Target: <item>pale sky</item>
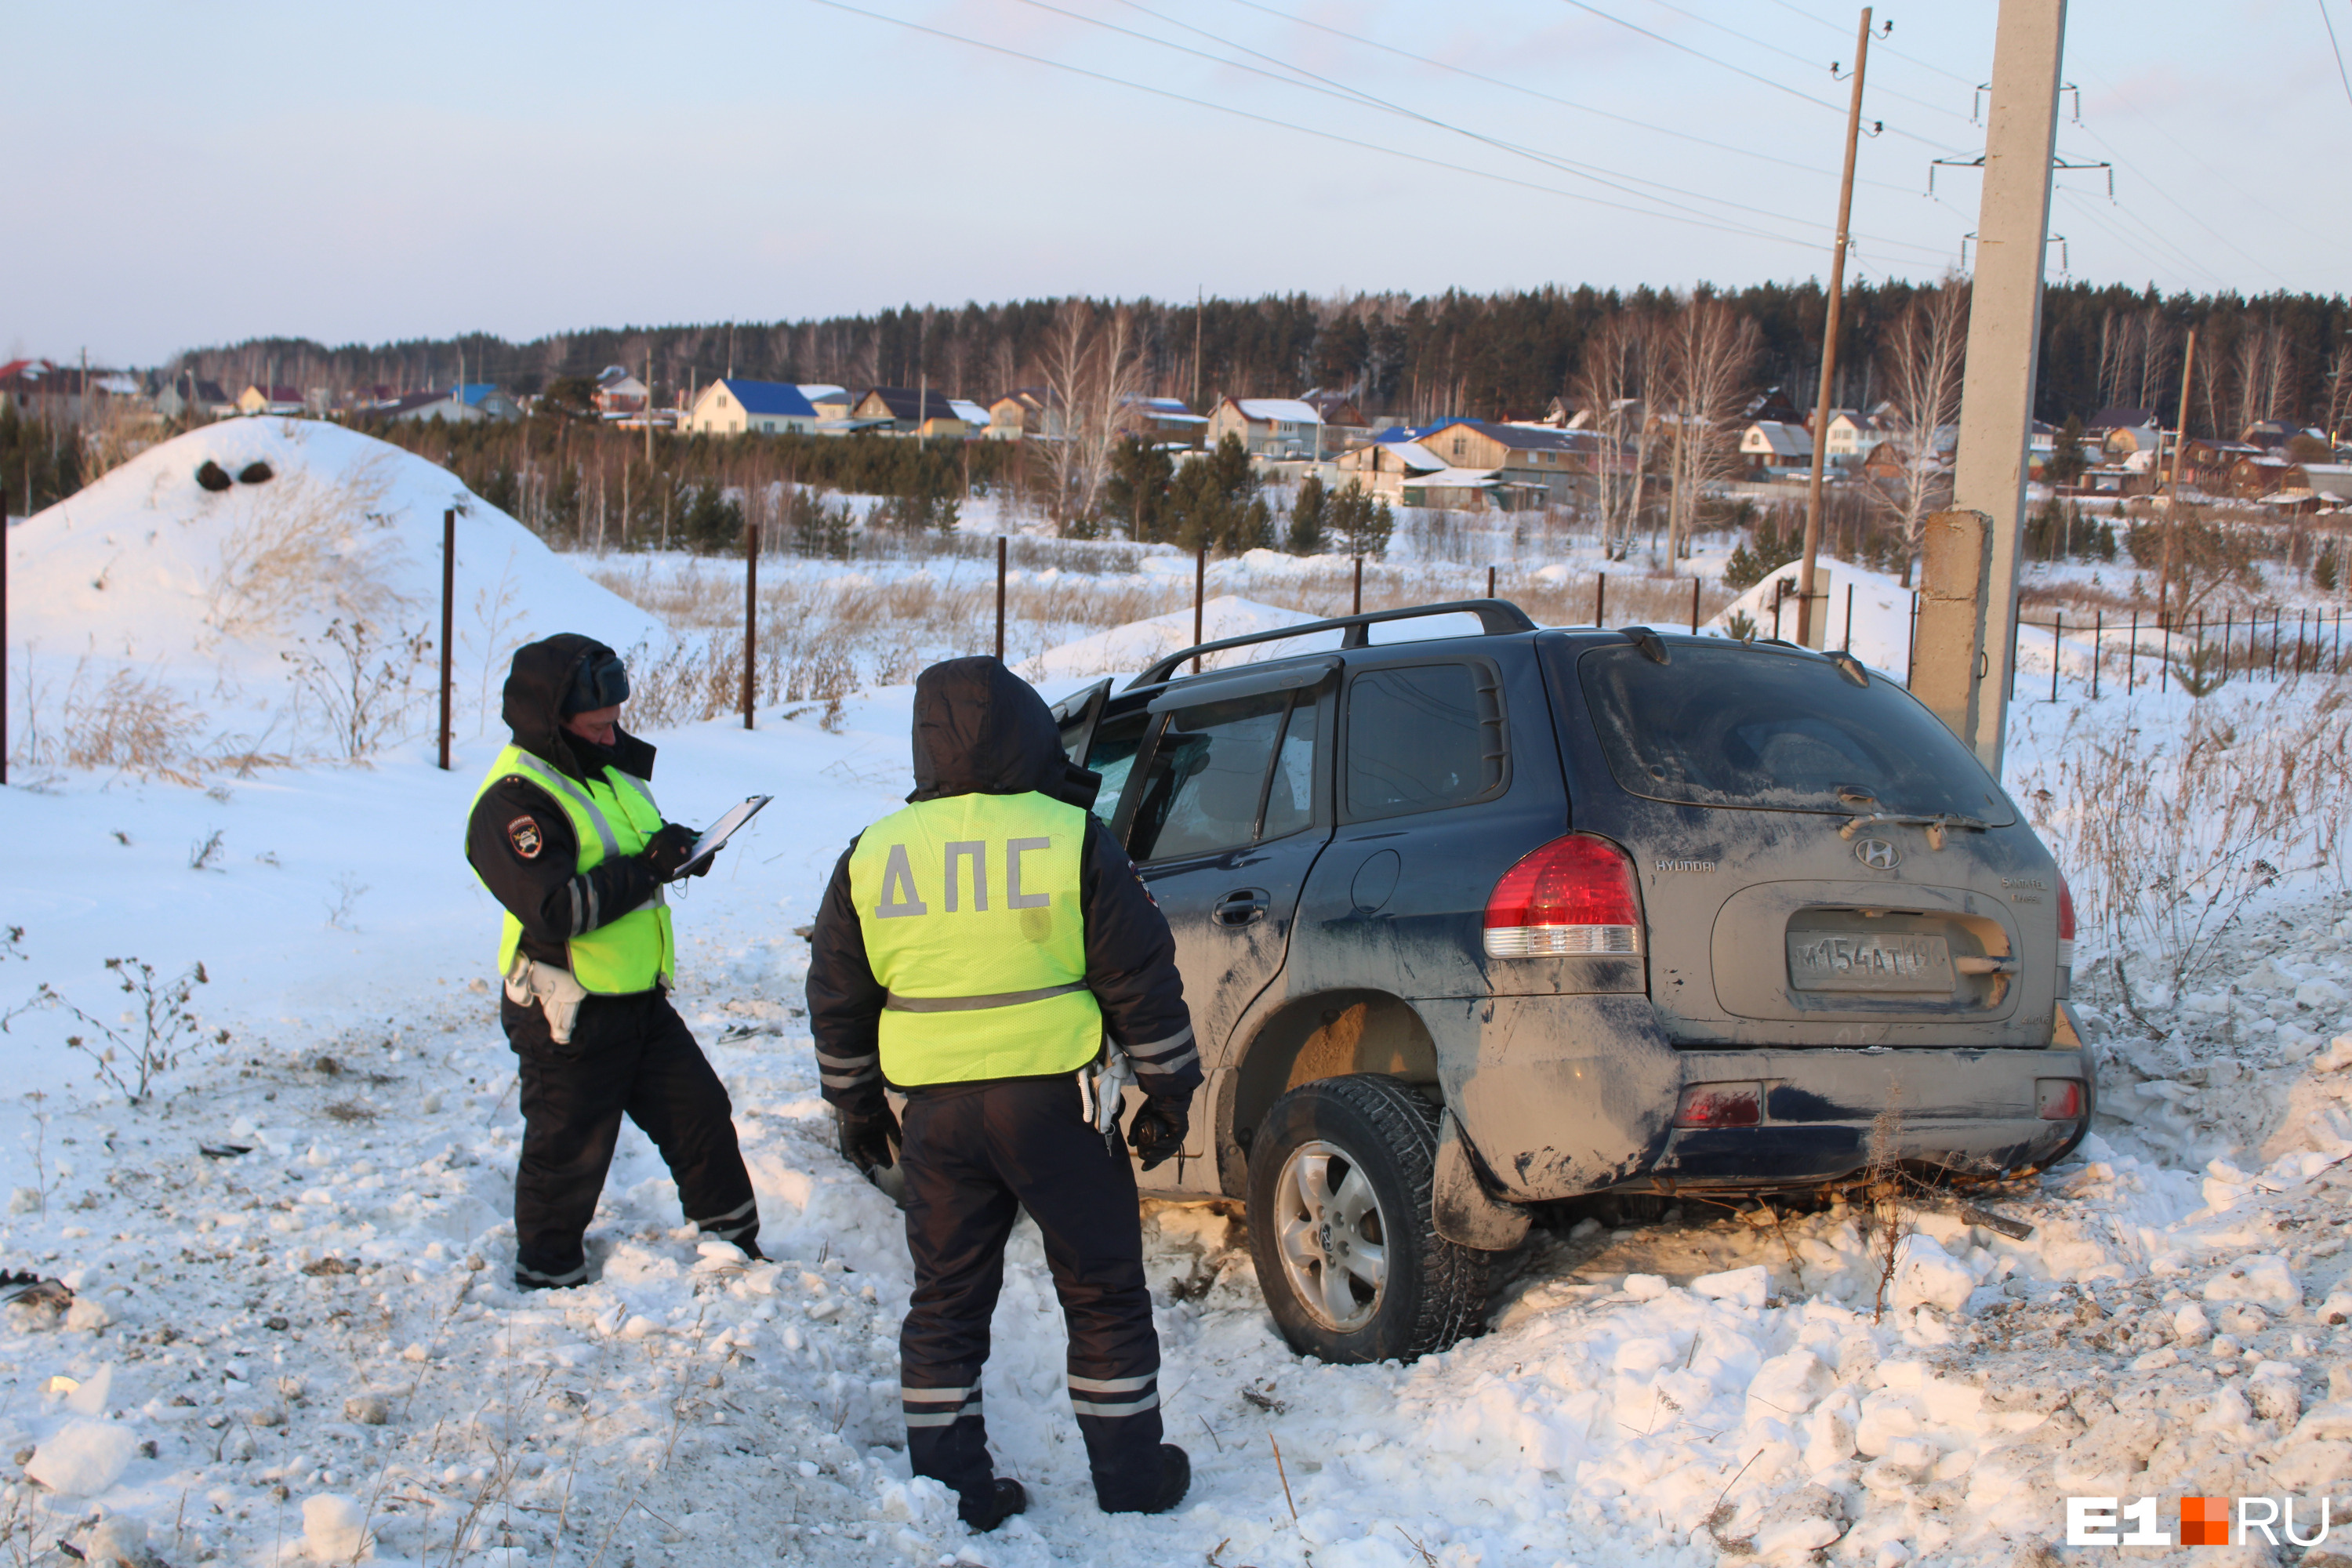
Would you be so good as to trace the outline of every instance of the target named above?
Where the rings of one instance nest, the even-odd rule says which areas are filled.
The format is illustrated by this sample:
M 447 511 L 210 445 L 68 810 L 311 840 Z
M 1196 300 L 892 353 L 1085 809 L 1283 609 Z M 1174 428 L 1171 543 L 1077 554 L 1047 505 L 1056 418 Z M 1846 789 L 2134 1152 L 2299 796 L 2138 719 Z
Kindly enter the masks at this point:
M 8 4 L 10 87 L 0 98 L 12 198 L 0 216 L 0 333 L 12 352 L 145 365 L 184 348 L 270 333 L 369 342 L 478 330 L 518 340 L 584 326 L 786 319 L 1073 293 L 1160 297 L 1755 281 L 1824 273 L 1839 162 L 1856 10 L 1813 0 L 841 0 L 729 5 Z M 2061 174 L 2050 275 L 2203 290 L 2345 289 L 2352 229 L 2342 172 L 2352 109 L 2322 17 L 2352 47 L 2352 0 L 2074 0 L 2064 74 L 2080 88 L 2081 123 L 2061 123 L 2061 153 L 2114 167 Z M 1981 152 L 1970 89 L 1990 77 L 1994 5 L 1881 5 L 1895 31 L 1872 51 L 1864 110 L 1886 128 L 1861 147 L 1855 275 L 1929 278 L 1955 263 L 1977 216 L 1978 173 L 1929 163 Z M 1095 74 L 1089 77 L 938 36 L 950 33 Z

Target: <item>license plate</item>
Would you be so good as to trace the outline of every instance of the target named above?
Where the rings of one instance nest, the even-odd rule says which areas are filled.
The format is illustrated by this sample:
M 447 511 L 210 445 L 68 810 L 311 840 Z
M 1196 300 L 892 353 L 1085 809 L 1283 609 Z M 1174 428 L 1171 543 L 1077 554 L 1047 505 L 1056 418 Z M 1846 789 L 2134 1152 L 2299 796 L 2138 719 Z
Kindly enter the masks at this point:
M 1862 993 L 1950 994 L 1955 987 L 1954 973 L 1946 937 L 1926 934 L 1878 934 L 1811 931 L 1787 933 L 1788 963 L 1793 987 L 1802 991 Z

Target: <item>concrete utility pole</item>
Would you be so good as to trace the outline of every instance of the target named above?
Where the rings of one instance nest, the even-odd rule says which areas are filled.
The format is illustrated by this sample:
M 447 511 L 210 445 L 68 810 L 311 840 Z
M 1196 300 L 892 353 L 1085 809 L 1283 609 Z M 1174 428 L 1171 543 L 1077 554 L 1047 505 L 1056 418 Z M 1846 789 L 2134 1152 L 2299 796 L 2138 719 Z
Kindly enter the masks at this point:
M 2021 549 L 2032 417 L 2038 367 L 2040 318 L 2066 0 L 2001 0 L 1998 18 L 1977 251 L 1952 508 L 1985 514 L 1990 534 L 1983 584 L 1979 691 L 1963 739 L 1998 778 L 2005 743 L 2006 707 L 2012 673 Z M 1921 661 L 1968 658 L 1969 649 L 1927 640 L 1924 620 Z
M 2174 546 L 2179 534 L 2180 495 L 2187 428 L 2196 354 L 2197 329 L 2192 325 L 2188 331 L 2179 415 L 2170 480 L 2170 495 L 2167 510 L 2163 552 L 2159 575 L 2158 623 L 2168 624 L 2167 617 L 2168 589 Z
M 1816 603 L 1819 598 L 1816 563 L 1822 531 L 1827 426 L 1832 396 L 1842 308 L 1843 276 L 1849 242 L 1849 226 L 1873 9 L 1864 7 L 1858 27 L 1843 178 L 1827 300 L 1821 371 L 1812 433 L 1807 513 L 1799 579 L 1798 641 L 1801 646 L 1816 647 Z

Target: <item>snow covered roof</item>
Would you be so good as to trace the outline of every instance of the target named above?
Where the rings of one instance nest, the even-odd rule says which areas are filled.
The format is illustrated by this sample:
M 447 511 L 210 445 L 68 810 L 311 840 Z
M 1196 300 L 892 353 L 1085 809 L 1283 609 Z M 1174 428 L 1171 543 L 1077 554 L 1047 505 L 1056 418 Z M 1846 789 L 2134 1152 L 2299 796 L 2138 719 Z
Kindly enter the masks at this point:
M 1313 405 L 1298 399 L 1248 398 L 1233 400 L 1246 418 L 1256 421 L 1315 424 L 1322 423 L 1321 416 Z
M 1492 489 L 1501 483 L 1499 470 L 1449 468 L 1412 477 L 1407 481 L 1418 489 Z
M 985 425 L 990 423 L 991 416 L 987 407 L 967 399 L 950 398 L 948 405 L 957 417 L 971 425 Z
M 797 384 L 797 391 L 813 405 L 821 401 L 845 399 L 848 395 L 845 388 L 833 384 Z
M 774 417 L 816 418 L 816 410 L 796 384 L 725 378 L 712 384 L 727 389 L 747 414 Z
M 1433 473 L 1445 470 L 1448 467 L 1447 463 L 1417 441 L 1406 440 L 1387 444 L 1393 447 L 1395 455 L 1407 468 L 1422 472 Z
M 1788 458 L 1809 458 L 1813 450 L 1810 433 L 1798 426 L 1780 421 L 1756 421 L 1748 426 L 1742 437 L 1740 450 L 1750 453 L 1762 452 Z

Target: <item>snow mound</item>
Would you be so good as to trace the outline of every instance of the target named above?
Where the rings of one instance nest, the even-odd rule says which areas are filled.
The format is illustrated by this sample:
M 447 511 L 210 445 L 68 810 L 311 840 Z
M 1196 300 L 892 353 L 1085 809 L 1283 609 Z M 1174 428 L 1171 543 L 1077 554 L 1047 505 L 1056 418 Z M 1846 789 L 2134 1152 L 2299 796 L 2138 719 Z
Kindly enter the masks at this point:
M 1901 586 L 1896 577 L 1824 554 L 1818 558 L 1817 566 L 1830 574 L 1826 648 L 1849 648 L 1864 665 L 1901 677 L 1907 671 L 1910 658 L 1912 590 Z M 1757 637 L 1796 639 L 1798 605 L 1794 598 L 1801 565 L 1790 562 L 1741 595 L 1701 629 L 1727 636 L 1733 617 L 1744 615 L 1754 624 Z M 1776 630 L 1775 598 L 1783 596 Z
M 138 1440 L 129 1428 L 100 1420 L 75 1417 L 38 1445 L 31 1460 L 25 1466 L 25 1475 L 54 1491 L 72 1496 L 89 1496 L 105 1491 L 119 1480 L 137 1451 Z
M 1153 661 L 1194 644 L 1192 611 L 1189 608 L 1114 627 L 1051 649 L 1019 666 L 1016 672 L 1033 682 L 1139 671 Z M 1208 599 L 1202 606 L 1200 641 L 1209 641 L 1309 623 L 1320 617 L 1229 595 Z M 1216 668 L 1339 647 L 1339 633 L 1329 632 L 1229 650 L 1204 658 L 1203 668 Z
M 496 702 L 507 659 L 519 643 L 562 629 L 580 630 L 625 649 L 659 636 L 655 618 L 583 576 L 519 523 L 476 497 L 448 470 L 375 438 L 317 421 L 226 420 L 160 444 L 7 531 L 18 649 L 29 649 L 29 716 L 10 741 L 15 752 L 41 762 L 123 765 L 89 738 L 92 725 L 132 710 L 146 714 L 184 756 L 234 750 L 285 756 L 352 753 L 353 720 L 327 691 L 373 683 L 373 743 L 425 733 L 436 721 L 443 511 L 457 510 L 453 649 L 458 712 L 468 721 Z

